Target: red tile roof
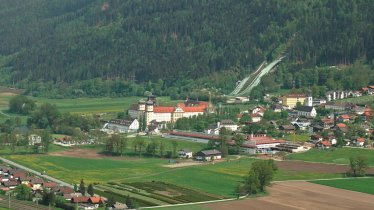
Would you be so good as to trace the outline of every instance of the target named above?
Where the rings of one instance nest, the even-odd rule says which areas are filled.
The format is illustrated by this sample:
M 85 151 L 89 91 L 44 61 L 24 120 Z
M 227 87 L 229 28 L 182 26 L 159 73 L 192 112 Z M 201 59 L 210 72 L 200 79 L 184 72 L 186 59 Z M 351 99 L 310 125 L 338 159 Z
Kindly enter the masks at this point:
M 53 182 L 44 182 L 43 185 L 43 187 L 48 188 L 53 188 L 57 186 L 57 183 Z
M 321 144 L 325 146 L 331 146 L 332 144 L 328 141 L 322 141 Z
M 356 140 L 359 142 L 365 142 L 365 139 L 363 138 L 357 138 Z
M 153 109 L 154 113 L 170 113 L 174 112 L 175 108 L 176 107 L 171 107 L 159 106 L 155 106 Z
M 372 89 L 374 89 L 374 85 L 369 85 L 368 87 Z
M 342 115 L 341 117 L 344 119 L 349 119 L 351 118 L 347 115 Z
M 346 128 L 348 126 L 342 123 L 340 123 L 336 125 L 337 127 L 342 128 Z
M 102 198 L 100 197 L 90 197 L 89 200 L 90 203 L 95 204 L 99 204 L 104 202 Z

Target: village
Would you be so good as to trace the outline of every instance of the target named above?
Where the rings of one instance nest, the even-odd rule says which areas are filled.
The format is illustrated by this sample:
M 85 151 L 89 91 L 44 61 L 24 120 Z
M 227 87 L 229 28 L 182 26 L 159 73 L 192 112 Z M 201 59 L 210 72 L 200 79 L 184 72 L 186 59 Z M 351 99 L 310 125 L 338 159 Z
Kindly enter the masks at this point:
M 364 104 L 357 104 L 341 101 L 341 99 L 374 95 L 374 86 L 368 86 L 359 91 L 331 91 L 326 94 L 326 98 L 314 99 L 310 94 L 292 93 L 274 97 L 264 104 L 254 105 L 251 109 L 232 114 L 227 118 L 223 118 L 210 124 L 200 131 L 179 129 L 178 125 L 184 119 L 195 120 L 199 117 L 214 115 L 221 116 L 211 101 L 207 102 L 187 99 L 178 103 L 174 106 L 165 106 L 158 104 L 156 96 L 151 95 L 130 107 L 125 117 L 102 122 L 103 126 L 99 130 L 109 136 L 118 135 L 125 135 L 129 138 L 136 138 L 136 136 L 157 136 L 175 141 L 199 142 L 208 145 L 207 149 L 194 152 L 189 148 L 178 148 L 176 154 L 172 154 L 169 158 L 174 160 L 169 162 L 176 167 L 181 167 L 199 164 L 208 164 L 225 160 L 228 155 L 233 155 L 261 157 L 283 160 L 288 154 L 305 152 L 313 148 L 324 150 L 332 149 L 338 147 L 363 148 L 373 148 L 373 126 L 370 121 L 374 118 L 373 109 Z M 74 189 L 49 181 L 23 170 L 3 163 L 0 168 L 0 191 L 5 193 L 18 192 L 22 185 L 28 186 L 31 190 L 27 196 L 31 196 L 35 203 L 41 202 L 51 194 L 64 200 L 64 205 L 73 207 L 78 205 L 80 209 L 96 209 L 105 206 L 114 209 L 127 209 L 126 203 L 108 201 L 108 198 L 78 188 Z M 101 144 L 106 144 L 92 137 L 87 139 L 76 139 L 68 136 L 53 139 L 53 144 L 64 147 L 70 147 Z M 35 134 L 29 134 L 28 139 L 29 146 L 42 148 L 42 136 Z M 237 97 L 234 104 L 242 104 L 251 101 L 246 97 Z

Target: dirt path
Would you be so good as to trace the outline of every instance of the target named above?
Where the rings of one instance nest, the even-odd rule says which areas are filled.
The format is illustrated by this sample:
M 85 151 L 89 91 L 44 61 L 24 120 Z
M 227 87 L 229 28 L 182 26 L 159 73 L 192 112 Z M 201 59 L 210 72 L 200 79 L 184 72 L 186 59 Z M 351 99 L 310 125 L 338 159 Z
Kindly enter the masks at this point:
M 324 209 L 328 210 L 349 209 L 361 209 L 359 210 L 373 209 L 374 205 L 374 195 L 334 188 L 302 181 L 300 182 L 286 182 L 273 184 L 269 189 L 269 195 L 263 197 L 252 199 L 246 199 L 237 201 L 220 203 L 208 204 L 203 205 L 205 208 L 217 210 L 232 210 L 239 209 L 237 210 L 248 209 L 254 210 L 267 209 L 276 209 L 280 210 L 287 209 Z

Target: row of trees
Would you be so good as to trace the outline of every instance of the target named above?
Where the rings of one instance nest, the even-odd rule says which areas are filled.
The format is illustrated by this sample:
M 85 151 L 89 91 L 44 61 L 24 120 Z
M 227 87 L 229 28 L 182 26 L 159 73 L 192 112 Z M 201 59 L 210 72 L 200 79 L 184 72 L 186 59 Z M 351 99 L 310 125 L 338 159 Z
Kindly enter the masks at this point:
M 112 155 L 120 155 L 118 156 L 127 155 L 131 155 L 136 154 L 140 156 L 144 154 L 151 156 L 155 156 L 171 158 L 177 157 L 178 142 L 174 140 L 171 143 L 172 150 L 166 150 L 166 144 L 162 141 L 158 141 L 153 139 L 147 143 L 144 137 L 137 136 L 130 141 L 127 137 L 118 134 L 114 134 L 109 137 L 105 139 L 105 144 L 104 153 Z M 125 153 L 129 148 L 131 142 L 132 152 Z

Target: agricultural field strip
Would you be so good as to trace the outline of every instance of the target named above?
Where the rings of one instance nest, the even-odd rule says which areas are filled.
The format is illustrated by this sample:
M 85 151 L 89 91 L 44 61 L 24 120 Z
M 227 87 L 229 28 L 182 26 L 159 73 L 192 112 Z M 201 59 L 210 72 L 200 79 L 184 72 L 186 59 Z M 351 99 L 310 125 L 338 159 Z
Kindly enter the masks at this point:
M 164 205 L 168 204 L 168 203 L 149 197 L 145 196 L 135 193 L 129 192 L 131 191 L 120 190 L 113 187 L 110 187 L 102 185 L 99 185 L 94 187 L 98 189 L 98 190 L 107 191 L 111 191 L 115 193 L 126 195 L 128 195 L 134 198 L 140 199 L 143 200 L 154 203 L 155 204 L 160 205 Z

